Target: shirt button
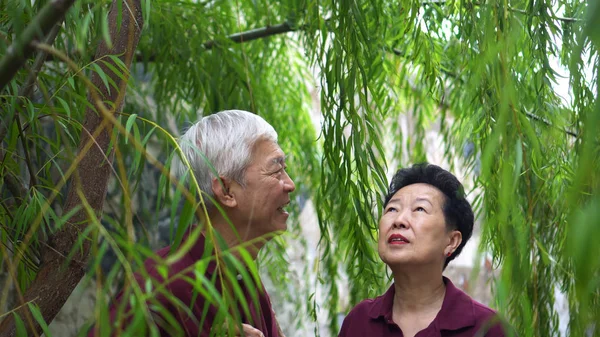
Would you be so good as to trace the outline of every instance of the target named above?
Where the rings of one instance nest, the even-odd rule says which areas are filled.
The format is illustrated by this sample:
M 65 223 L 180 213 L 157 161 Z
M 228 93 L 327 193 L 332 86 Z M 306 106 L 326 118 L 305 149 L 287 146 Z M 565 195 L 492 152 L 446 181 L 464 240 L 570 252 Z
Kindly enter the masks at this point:
M 238 281 L 241 281 L 242 279 L 242 275 L 241 274 L 237 274 L 236 278 L 237 278 Z

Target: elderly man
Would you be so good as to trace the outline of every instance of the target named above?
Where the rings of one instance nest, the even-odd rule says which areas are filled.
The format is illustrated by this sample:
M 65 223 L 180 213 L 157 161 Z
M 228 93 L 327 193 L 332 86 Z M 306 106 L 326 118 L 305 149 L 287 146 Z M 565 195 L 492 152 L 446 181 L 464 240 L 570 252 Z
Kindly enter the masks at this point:
M 242 331 L 235 331 L 238 335 L 274 337 L 282 336 L 270 303 L 269 297 L 259 279 L 254 279 L 254 284 L 246 285 L 247 279 L 238 274 L 237 278 L 225 277 L 222 269 L 227 267 L 226 262 L 218 265 L 219 259 L 214 259 L 215 246 L 226 246 L 235 251 L 236 247 L 244 247 L 251 257 L 255 258 L 261 248 L 275 233 L 285 230 L 289 215 L 285 208 L 290 202 L 290 194 L 296 187 L 286 171 L 285 155 L 277 143 L 277 134 L 271 125 L 257 115 L 245 111 L 229 110 L 204 117 L 190 128 L 180 139 L 179 143 L 191 170 L 191 174 L 185 161 L 175 157 L 171 168 L 179 177 L 195 177 L 207 205 L 207 217 L 202 221 L 204 226 L 187 230 L 181 246 L 192 247 L 173 263 L 164 268 L 154 259 L 147 260 L 144 266 L 158 294 L 148 305 L 162 335 L 205 336 L 231 335 L 231 326 L 242 326 Z M 207 292 L 208 287 L 213 287 L 230 306 L 226 308 L 208 302 L 202 294 Z M 119 302 L 124 297 L 122 293 L 117 296 L 111 311 L 111 320 L 115 320 Z M 121 305 L 121 319 L 130 327 L 136 323 L 127 320 L 126 305 Z M 172 249 L 167 246 L 156 253 L 159 257 L 168 258 Z M 143 290 L 148 278 L 136 274 L 136 279 Z M 197 280 L 199 269 L 202 275 L 213 284 L 207 285 Z M 199 267 L 197 262 L 213 255 L 212 261 Z M 215 231 L 208 230 L 208 222 Z M 161 284 L 165 288 L 159 291 Z

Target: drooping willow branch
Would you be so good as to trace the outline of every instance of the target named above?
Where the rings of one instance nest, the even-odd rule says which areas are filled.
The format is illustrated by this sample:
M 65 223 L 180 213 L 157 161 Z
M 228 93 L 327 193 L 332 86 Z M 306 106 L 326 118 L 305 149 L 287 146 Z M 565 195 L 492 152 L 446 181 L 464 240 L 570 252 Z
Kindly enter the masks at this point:
M 296 31 L 308 29 L 306 25 L 302 25 L 297 28 L 292 27 L 287 21 L 276 25 L 264 27 L 243 32 L 230 35 L 226 38 L 233 42 L 238 43 L 242 43 Z M 571 136 L 577 138 L 578 134 L 574 132 L 554 125 L 540 116 L 527 112 L 526 115 L 530 118 L 536 121 L 541 122 L 551 127 L 558 129 Z M 137 54 L 136 57 L 135 62 L 156 62 L 156 56 L 154 55 L 143 57 L 145 56 Z M 204 43 L 203 44 L 206 49 L 209 50 L 220 44 L 217 40 L 211 40 Z M 442 69 L 441 72 L 451 78 L 461 80 L 459 74 Z M 406 54 L 402 51 L 391 47 L 390 52 L 400 57 L 406 57 Z M 434 4 L 439 2 L 430 2 Z M 325 22 L 329 22 L 328 18 Z
M 202 44 L 206 50 L 210 50 L 228 40 L 239 44 L 269 37 L 306 29 L 306 26 L 301 26 L 296 28 L 287 22 L 259 28 L 238 33 L 232 34 L 220 40 L 215 39 L 207 41 Z M 134 62 L 157 62 L 155 54 L 147 56 L 137 54 L 135 57 Z M 51 54 L 44 60 L 60 62 L 62 60 L 54 58 Z
M 570 17 L 566 17 L 558 16 L 553 14 L 548 16 L 554 20 L 563 22 L 568 23 L 573 23 L 584 22 L 584 20 L 582 19 Z M 438 5 L 438 6 L 447 4 L 450 1 L 442 0 L 434 0 L 432 1 L 424 1 L 420 3 L 423 5 Z M 536 14 L 527 12 L 528 11 L 508 6 L 509 11 L 526 15 L 530 15 L 537 16 Z M 482 2 L 473 2 L 471 3 L 465 3 L 464 7 L 465 6 L 481 6 L 492 5 Z

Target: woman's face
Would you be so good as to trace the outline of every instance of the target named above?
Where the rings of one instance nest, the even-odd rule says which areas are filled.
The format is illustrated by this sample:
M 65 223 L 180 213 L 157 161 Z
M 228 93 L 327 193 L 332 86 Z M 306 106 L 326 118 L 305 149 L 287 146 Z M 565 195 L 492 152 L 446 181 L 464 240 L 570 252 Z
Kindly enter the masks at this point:
M 462 239 L 460 231 L 447 229 L 444 214 L 442 209 L 445 202 L 445 197 L 441 191 L 431 185 L 420 183 L 406 186 L 396 192 L 386 206 L 379 223 L 379 236 L 378 249 L 381 259 L 393 269 L 398 266 L 406 267 L 415 266 L 420 267 L 430 265 L 441 270 L 448 253 L 453 253 L 460 243 Z M 410 273 L 410 268 L 404 270 Z

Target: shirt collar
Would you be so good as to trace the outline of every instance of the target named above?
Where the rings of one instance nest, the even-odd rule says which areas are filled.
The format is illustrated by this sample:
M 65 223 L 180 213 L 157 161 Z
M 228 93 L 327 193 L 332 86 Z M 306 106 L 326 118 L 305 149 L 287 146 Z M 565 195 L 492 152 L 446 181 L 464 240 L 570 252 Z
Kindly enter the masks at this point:
M 446 291 L 442 306 L 435 319 L 437 322 L 440 330 L 455 330 L 476 325 L 473 309 L 473 303 L 470 297 L 454 286 L 452 282 L 447 278 L 443 276 L 443 280 L 446 286 Z M 382 317 L 387 321 L 392 320 L 392 311 L 395 292 L 394 284 L 392 284 L 388 290 L 381 296 L 374 299 L 369 310 L 369 316 L 373 319 L 378 319 Z
M 442 307 L 436 318 L 439 324 L 440 330 L 456 330 L 477 325 L 474 313 L 473 302 L 471 298 L 461 290 L 454 286 L 454 285 L 448 278 L 444 277 L 444 281 L 446 285 L 446 292 Z
M 205 272 L 207 274 L 211 274 L 215 271 L 216 267 L 216 262 L 214 259 L 214 244 L 206 244 L 206 238 L 204 233 L 199 233 L 195 242 L 190 249 L 187 254 L 190 259 L 193 263 L 205 259 L 209 259 Z M 192 233 L 192 231 L 201 230 L 195 225 L 191 225 L 186 232 L 183 240 L 189 240 L 189 237 Z
M 206 233 L 201 231 L 198 236 L 195 243 L 191 247 L 187 254 L 188 258 L 194 263 L 201 260 L 208 260 L 204 273 L 211 276 L 217 268 L 217 264 L 215 256 L 215 245 L 212 240 L 207 240 Z M 190 235 L 191 237 L 194 230 L 199 230 L 198 225 L 192 225 L 185 232 L 183 240 L 191 240 Z M 238 258 L 238 261 L 243 264 L 247 270 L 248 267 L 243 260 Z M 214 236 L 214 240 L 219 240 L 218 235 L 215 230 Z M 222 266 L 224 262 L 220 260 Z M 239 273 L 237 277 L 240 277 Z
M 395 292 L 394 282 L 389 289 L 382 295 L 374 299 L 371 305 L 369 312 L 369 316 L 373 319 L 377 319 L 381 317 L 388 319 L 392 319 L 392 313 L 393 303 Z

